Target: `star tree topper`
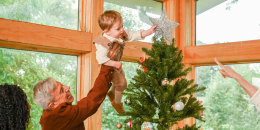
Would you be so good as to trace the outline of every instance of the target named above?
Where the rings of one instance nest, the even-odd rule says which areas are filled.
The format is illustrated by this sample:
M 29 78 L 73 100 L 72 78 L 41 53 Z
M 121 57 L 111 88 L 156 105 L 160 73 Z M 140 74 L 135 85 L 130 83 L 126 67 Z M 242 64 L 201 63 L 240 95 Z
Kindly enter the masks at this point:
M 176 28 L 178 25 L 179 27 L 179 23 L 174 22 L 169 20 L 167 16 L 165 8 L 163 8 L 163 11 L 159 19 L 157 18 L 152 18 L 148 16 L 150 20 L 153 24 L 154 25 L 158 26 L 156 27 L 155 36 L 157 39 L 163 36 L 165 39 L 171 43 L 172 43 L 172 30 Z

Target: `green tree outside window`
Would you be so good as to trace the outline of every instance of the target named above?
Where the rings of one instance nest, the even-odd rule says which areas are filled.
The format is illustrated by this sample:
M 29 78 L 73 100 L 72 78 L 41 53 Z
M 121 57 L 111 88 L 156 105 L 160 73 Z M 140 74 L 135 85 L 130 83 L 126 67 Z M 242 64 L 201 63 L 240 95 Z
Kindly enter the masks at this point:
M 42 114 L 42 109 L 36 105 L 33 101 L 33 88 L 36 83 L 40 80 L 46 79 L 48 77 L 52 77 L 56 80 L 59 81 L 65 85 L 70 86 L 70 90 L 75 99 L 74 100 L 74 105 L 76 101 L 77 79 L 77 57 L 75 56 L 64 55 L 47 53 L 28 51 L 16 50 L 12 49 L 0 48 L 0 84 L 6 84 L 4 83 L 19 85 L 24 91 L 27 95 L 29 104 L 31 105 L 30 116 L 29 124 L 27 130 L 41 130 L 41 127 L 39 123 L 40 118 Z

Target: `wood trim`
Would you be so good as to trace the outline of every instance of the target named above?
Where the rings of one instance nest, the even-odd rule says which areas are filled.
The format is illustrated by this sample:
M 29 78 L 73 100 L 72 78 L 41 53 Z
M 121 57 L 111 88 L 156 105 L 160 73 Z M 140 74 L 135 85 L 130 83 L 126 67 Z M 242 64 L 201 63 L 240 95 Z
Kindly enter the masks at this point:
M 0 40 L 1 42 L 0 47 L 7 47 L 11 48 L 31 50 L 52 52 L 66 54 L 76 54 L 85 53 L 91 51 L 91 45 L 92 35 L 91 33 L 83 32 L 48 26 L 31 23 L 22 22 L 18 21 L 4 19 L 0 18 Z
M 196 16 L 196 0 L 191 0 L 190 3 L 189 10 L 190 8 L 190 15 L 189 13 L 190 21 L 189 20 L 190 28 L 190 41 L 187 45 L 186 43 L 186 46 L 184 49 L 183 53 L 185 50 L 185 49 L 188 46 L 194 46 L 195 44 L 195 26 L 196 18 L 195 20 Z M 188 65 L 192 68 L 192 69 L 190 73 L 189 74 L 190 78 L 189 76 L 189 79 L 194 79 L 194 83 L 192 84 L 195 84 L 195 66 L 190 64 L 185 64 Z M 190 126 L 196 123 L 195 120 L 195 118 L 191 118 L 187 119 L 188 123 L 186 123 L 190 125 Z M 193 95 L 195 98 L 195 93 Z M 185 60 L 185 56 L 184 56 L 184 60 Z M 186 53 L 182 54 L 184 55 L 184 54 Z
M 100 28 L 98 24 L 98 19 L 99 15 L 101 15 L 103 11 L 103 5 L 104 1 L 102 0 L 85 0 L 86 4 L 85 7 L 86 13 L 85 11 L 86 19 L 86 31 L 90 32 L 94 35 L 92 35 L 92 39 L 96 38 L 97 36 L 101 34 L 102 30 Z M 86 68 L 88 67 L 89 71 L 87 75 L 89 76 L 89 79 L 86 79 L 86 77 L 82 77 L 82 80 L 88 80 L 88 82 L 83 86 L 81 87 L 84 87 L 84 92 L 82 93 L 84 97 L 85 97 L 94 84 L 94 82 L 99 73 L 99 68 L 98 64 L 96 60 L 96 49 L 94 45 L 92 44 L 91 43 L 91 48 L 92 48 L 91 52 L 85 57 L 85 62 L 88 62 Z M 100 130 L 101 128 L 101 107 L 99 107 L 99 108 L 95 114 L 90 117 L 84 122 L 86 130 Z
M 228 64 L 246 63 L 255 62 L 260 62 L 260 40 L 253 40 L 251 41 L 245 41 L 228 43 L 218 44 L 197 46 L 185 47 L 184 53 L 185 53 L 184 63 L 188 64 L 199 65 L 215 65 L 214 58 L 215 57 L 216 57 L 222 62 Z
M 67 49 L 55 48 L 51 48 L 43 46 L 31 45 L 24 44 L 20 43 L 11 42 L 7 41 L 4 41 L 0 40 L 0 47 L 13 49 L 17 49 L 28 50 L 32 51 L 45 52 L 53 53 L 62 54 L 75 55 L 79 55 L 83 52 L 79 51 L 71 50 Z
M 168 19 L 178 23 L 180 23 L 180 0 L 165 0 L 163 4 L 163 5 L 165 8 L 167 13 Z M 175 27 L 175 31 L 174 29 L 172 34 L 173 38 L 175 38 L 175 45 L 178 46 L 179 46 L 180 40 L 180 27 L 179 25 L 176 29 Z
M 86 15 L 86 9 L 87 11 L 86 5 L 87 1 L 85 0 L 79 0 L 80 4 L 79 2 L 79 24 L 78 22 L 80 31 L 85 32 L 86 32 L 86 26 L 87 16 L 88 16 L 90 15 Z
M 123 61 L 136 62 L 139 60 L 140 60 L 141 57 L 145 55 L 145 54 L 142 50 L 142 48 L 146 48 L 151 49 L 152 47 L 152 43 L 149 43 L 137 41 L 135 42 L 126 42 L 126 43 L 123 56 L 122 59 Z
M 190 6 L 191 10 L 191 16 L 190 14 L 191 20 L 190 22 L 191 26 L 191 42 L 189 46 L 195 46 L 195 41 L 196 43 L 195 39 L 196 41 L 195 35 L 196 37 L 195 33 L 196 35 L 196 0 L 192 0 L 190 5 L 191 7 Z

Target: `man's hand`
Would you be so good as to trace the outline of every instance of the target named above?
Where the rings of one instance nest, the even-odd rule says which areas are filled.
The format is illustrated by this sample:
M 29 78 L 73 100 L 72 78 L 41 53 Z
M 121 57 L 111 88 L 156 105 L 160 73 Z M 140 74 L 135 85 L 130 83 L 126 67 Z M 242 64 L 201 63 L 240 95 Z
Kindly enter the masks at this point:
M 153 26 L 149 29 L 141 32 L 141 37 L 144 38 L 147 36 L 148 36 L 154 33 L 156 29 L 156 26 L 155 25 Z
M 122 63 L 119 61 L 115 61 L 114 66 L 115 68 L 120 69 L 122 67 Z
M 105 65 L 117 68 L 118 69 L 122 67 L 122 63 L 120 61 L 116 61 L 110 60 L 105 63 L 103 64 Z

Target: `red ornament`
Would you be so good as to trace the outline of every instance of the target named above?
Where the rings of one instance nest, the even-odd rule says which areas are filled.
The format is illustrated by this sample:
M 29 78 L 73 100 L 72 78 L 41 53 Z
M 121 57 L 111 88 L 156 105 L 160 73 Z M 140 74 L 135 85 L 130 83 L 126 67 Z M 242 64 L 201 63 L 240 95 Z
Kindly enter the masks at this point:
M 145 60 L 145 56 L 144 56 L 142 57 L 141 57 L 140 61 L 142 64 Z
M 146 62 L 145 61 L 145 56 L 143 56 L 142 58 L 141 56 L 140 63 Z M 147 70 L 143 65 L 142 68 L 144 71 L 145 72 L 147 72 Z
M 122 125 L 119 121 L 118 124 L 115 126 L 119 129 L 123 128 L 122 127 Z
M 131 128 L 131 126 L 132 124 L 130 119 L 129 122 L 125 125 L 129 128 Z M 127 116 L 126 118 L 128 118 Z

